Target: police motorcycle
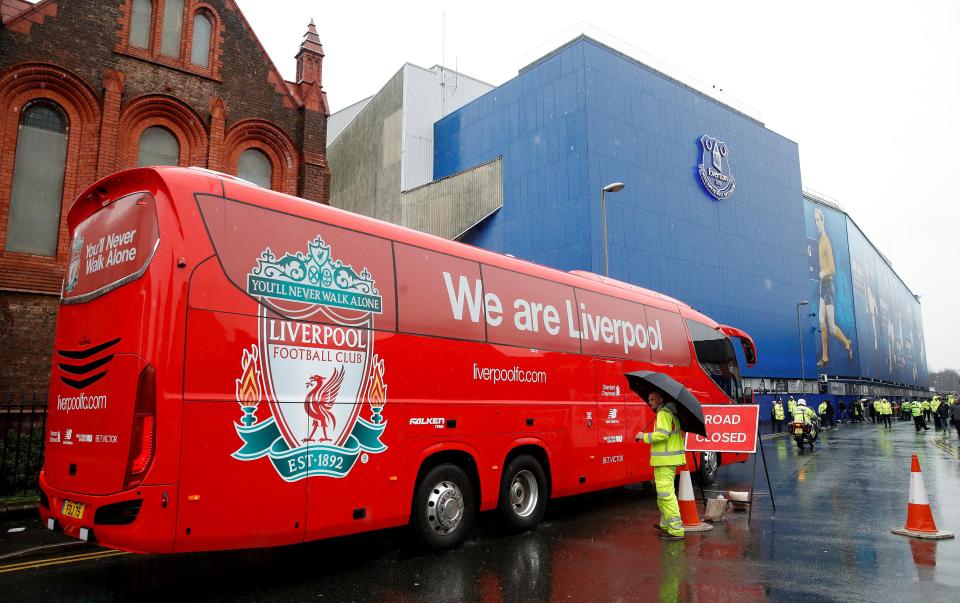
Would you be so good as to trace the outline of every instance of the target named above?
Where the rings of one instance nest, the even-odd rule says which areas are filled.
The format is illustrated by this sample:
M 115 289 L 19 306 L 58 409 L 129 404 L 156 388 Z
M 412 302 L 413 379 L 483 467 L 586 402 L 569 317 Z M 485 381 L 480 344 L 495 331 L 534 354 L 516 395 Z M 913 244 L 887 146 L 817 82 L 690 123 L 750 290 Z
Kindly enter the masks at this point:
M 814 444 L 819 437 L 821 430 L 820 419 L 814 413 L 809 422 L 795 419 L 788 425 L 788 430 L 796 443 L 800 452 L 803 453 L 805 446 L 809 446 L 810 451 L 814 451 Z M 805 401 L 801 399 L 797 403 L 798 407 L 806 407 Z

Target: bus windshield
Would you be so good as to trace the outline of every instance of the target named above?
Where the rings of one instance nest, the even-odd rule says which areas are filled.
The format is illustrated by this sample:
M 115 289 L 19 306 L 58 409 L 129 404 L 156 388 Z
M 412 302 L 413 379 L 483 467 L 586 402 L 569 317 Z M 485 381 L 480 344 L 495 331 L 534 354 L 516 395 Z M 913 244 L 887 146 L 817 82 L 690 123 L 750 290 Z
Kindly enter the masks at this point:
M 701 367 L 726 394 L 735 401 L 740 402 L 742 398 L 742 386 L 740 373 L 733 345 L 729 338 L 721 332 L 702 323 L 688 319 L 687 323 L 693 340 L 696 356 Z

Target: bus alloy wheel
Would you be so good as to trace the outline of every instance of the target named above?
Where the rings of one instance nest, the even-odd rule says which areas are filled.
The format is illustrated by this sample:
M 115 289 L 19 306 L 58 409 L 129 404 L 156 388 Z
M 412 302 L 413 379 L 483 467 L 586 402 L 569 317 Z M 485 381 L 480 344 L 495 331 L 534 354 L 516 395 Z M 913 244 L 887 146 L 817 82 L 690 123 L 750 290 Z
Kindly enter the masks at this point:
M 703 484 L 710 484 L 714 483 L 719 466 L 719 458 L 717 452 L 702 452 L 700 474 Z
M 521 454 L 509 462 L 505 468 L 501 482 L 498 508 L 503 524 L 509 532 L 520 533 L 533 529 L 539 524 L 544 514 L 548 495 L 546 477 L 540 462 L 531 455 Z
M 464 512 L 463 494 L 454 482 L 443 481 L 436 484 L 429 495 L 426 510 L 428 523 L 435 532 L 446 535 L 455 531 L 460 525 Z
M 419 480 L 415 493 L 412 510 L 411 524 L 422 544 L 431 550 L 444 550 L 454 548 L 462 543 L 472 528 L 476 512 L 476 507 L 472 483 L 464 470 L 457 465 L 446 463 L 432 468 Z

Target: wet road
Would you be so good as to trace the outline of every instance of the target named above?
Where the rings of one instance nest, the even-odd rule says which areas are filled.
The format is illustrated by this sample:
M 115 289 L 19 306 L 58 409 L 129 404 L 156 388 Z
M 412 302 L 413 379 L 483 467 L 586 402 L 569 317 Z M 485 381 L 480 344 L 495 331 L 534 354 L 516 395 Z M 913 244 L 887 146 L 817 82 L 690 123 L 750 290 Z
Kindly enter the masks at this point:
M 710 532 L 688 535 L 685 542 L 661 543 L 651 525 L 656 519 L 654 490 L 644 485 L 551 502 L 544 524 L 534 533 L 518 536 L 500 535 L 493 515 L 484 514 L 475 535 L 459 550 L 437 555 L 420 553 L 411 543 L 410 534 L 401 529 L 279 549 L 161 557 L 119 554 L 82 543 L 14 559 L 0 559 L 0 592 L 14 600 L 116 600 L 172 598 L 234 601 L 291 600 L 376 601 L 593 601 L 620 600 L 749 601 L 763 600 L 934 601 L 960 600 L 960 540 L 918 541 L 890 534 L 889 528 L 905 522 L 911 453 L 918 451 L 935 517 L 941 530 L 960 531 L 960 444 L 955 431 L 915 434 L 911 423 L 898 423 L 888 433 L 868 423 L 825 434 L 815 454 L 799 455 L 791 440 L 773 438 L 763 441 L 778 511 L 774 517 L 769 498 L 758 497 L 749 526 L 746 513 L 731 513 Z M 63 542 L 63 537 L 45 532 L 36 520 L 2 520 L 0 555 L 36 544 Z M 723 468 L 716 488 L 746 489 L 750 484 L 752 464 Z M 762 465 L 757 472 L 758 490 L 764 488 Z M 26 526 L 25 532 L 8 533 L 13 526 Z

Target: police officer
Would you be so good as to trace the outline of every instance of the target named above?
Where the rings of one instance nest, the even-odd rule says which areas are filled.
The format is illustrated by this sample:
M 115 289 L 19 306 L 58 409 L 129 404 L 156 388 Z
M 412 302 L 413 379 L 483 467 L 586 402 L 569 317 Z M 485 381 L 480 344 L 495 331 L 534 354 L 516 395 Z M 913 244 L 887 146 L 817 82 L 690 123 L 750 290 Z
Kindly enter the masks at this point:
M 890 401 L 885 398 L 881 402 L 881 413 L 884 424 L 886 428 L 892 429 L 891 416 L 892 418 L 892 405 Z
M 924 421 L 923 414 L 923 403 L 915 399 L 911 404 L 911 412 L 914 422 L 916 431 L 920 433 L 921 429 L 925 431 L 929 430 Z
M 863 404 L 861 400 L 856 400 L 851 403 L 851 423 L 863 423 Z
M 929 400 L 924 400 L 922 403 L 922 408 L 923 416 L 925 423 L 929 419 L 931 404 Z
M 826 417 L 828 401 L 825 398 L 818 406 L 817 413 L 821 420 L 821 424 L 828 425 L 827 419 Z
M 812 409 L 807 407 L 805 399 L 802 398 L 797 401 L 793 417 L 793 421 L 800 421 L 804 423 L 812 423 L 816 418 L 816 414 Z
M 772 418 L 773 433 L 779 433 L 782 431 L 784 418 L 784 409 L 780 399 L 775 399 L 771 412 Z
M 960 400 L 955 399 L 954 395 L 948 395 L 948 402 L 950 406 L 950 414 L 957 432 L 958 438 L 960 438 Z
M 654 431 L 636 433 L 636 439 L 651 445 L 650 462 L 653 469 L 657 496 L 657 502 L 661 515 L 660 523 L 654 526 L 661 531 L 661 540 L 684 540 L 684 531 L 681 516 L 674 487 L 674 481 L 677 466 L 686 464 L 686 454 L 684 448 L 684 437 L 680 427 L 679 419 L 664 401 L 660 392 L 654 391 L 647 396 L 647 403 L 656 413 L 656 421 Z
M 788 415 L 792 418 L 795 411 L 796 405 L 796 401 L 792 395 L 788 397 L 787 404 L 787 411 Z
M 939 412 L 938 412 L 941 405 L 940 397 L 934 396 L 931 402 L 930 407 L 931 413 L 933 416 L 935 426 L 935 430 L 940 430 L 942 425 L 941 424 L 941 418 Z

